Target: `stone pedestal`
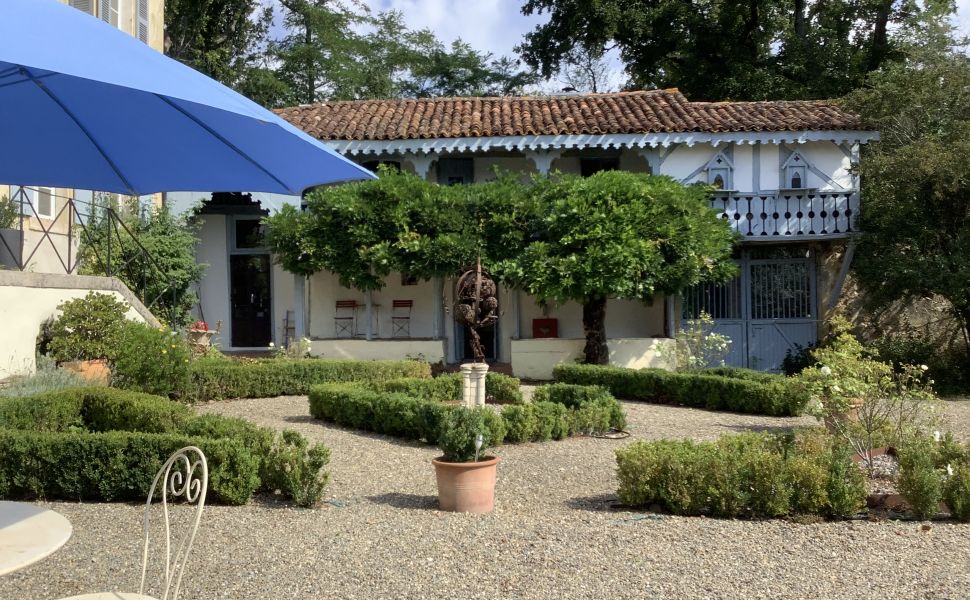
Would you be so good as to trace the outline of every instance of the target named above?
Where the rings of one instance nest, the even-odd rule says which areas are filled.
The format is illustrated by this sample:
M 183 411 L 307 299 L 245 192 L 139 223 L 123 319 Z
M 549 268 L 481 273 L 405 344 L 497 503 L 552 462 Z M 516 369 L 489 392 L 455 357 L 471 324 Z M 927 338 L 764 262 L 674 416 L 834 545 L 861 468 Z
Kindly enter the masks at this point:
M 486 391 L 486 377 L 489 366 L 485 363 L 465 363 L 460 366 L 463 382 L 463 405 L 469 408 L 473 408 L 485 405 Z

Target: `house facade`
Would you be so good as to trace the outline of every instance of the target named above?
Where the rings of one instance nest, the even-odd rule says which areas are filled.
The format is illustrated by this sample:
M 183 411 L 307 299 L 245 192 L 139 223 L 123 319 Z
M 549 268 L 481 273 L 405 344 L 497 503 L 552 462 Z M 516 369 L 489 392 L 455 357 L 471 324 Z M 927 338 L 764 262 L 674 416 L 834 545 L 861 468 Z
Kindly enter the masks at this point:
M 877 136 L 860 128 L 857 118 L 826 101 L 692 103 L 676 90 L 540 97 L 456 98 L 331 102 L 279 110 L 283 117 L 369 169 L 385 162 L 446 186 L 489 180 L 496 168 L 524 174 L 558 172 L 588 175 L 607 168 L 667 175 L 687 184 L 698 182 L 714 185 L 710 207 L 738 233 L 739 277 L 725 285 L 698 287 L 678 297 L 656 297 L 651 303 L 609 300 L 606 324 L 611 363 L 632 367 L 664 366 L 660 348 L 683 321 L 705 312 L 714 318 L 717 330 L 732 338 L 729 364 L 777 371 L 788 349 L 815 342 L 838 295 L 850 262 L 860 209 L 857 166 L 861 146 Z M 211 265 L 201 288 L 201 312 L 208 321 L 223 321 L 222 348 L 258 348 L 304 335 L 312 339 L 312 353 L 330 357 L 377 358 L 421 357 L 432 362 L 459 363 L 471 357 L 462 329 L 450 318 L 454 279 L 416 281 L 404 274 L 392 274 L 383 290 L 367 293 L 341 287 L 333 274 L 321 272 L 305 280 L 283 272 L 259 243 L 258 218 L 279 203 L 298 199 L 239 196 L 231 199 L 202 197 L 200 261 Z M 519 290 L 499 288 L 501 319 L 483 338 L 491 361 L 510 364 L 515 375 L 546 379 L 555 364 L 580 358 L 584 341 L 579 304 L 543 305 Z
M 0 199 L 6 198 L 17 214 L 11 223 L 0 223 L 0 266 L 41 273 L 71 273 L 77 269 L 78 224 L 89 217 L 93 202 L 103 205 L 112 201 L 120 201 L 117 195 L 101 194 L 91 191 L 44 187 L 23 187 L 11 184 L 16 182 L 0 182 Z M 164 0 L 60 0 L 63 4 L 67 4 L 133 36 L 160 52 L 164 52 Z M 161 204 L 161 195 L 144 197 L 138 200 L 142 205 Z

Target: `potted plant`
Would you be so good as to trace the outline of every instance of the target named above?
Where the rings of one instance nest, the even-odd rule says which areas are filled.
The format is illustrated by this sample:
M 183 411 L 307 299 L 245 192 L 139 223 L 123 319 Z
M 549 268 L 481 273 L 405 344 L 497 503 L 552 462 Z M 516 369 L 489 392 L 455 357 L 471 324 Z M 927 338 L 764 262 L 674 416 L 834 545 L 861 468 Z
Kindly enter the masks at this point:
M 49 330 L 50 341 L 48 347 L 52 357 L 64 368 L 77 373 L 86 380 L 98 383 L 107 383 L 110 373 L 108 359 L 112 356 L 125 320 L 128 305 L 109 294 L 90 292 L 85 297 L 73 299 L 60 304 L 57 309 L 62 312 L 53 322 Z
M 442 421 L 438 443 L 443 455 L 432 460 L 436 473 L 440 510 L 479 513 L 488 513 L 494 508 L 494 490 L 496 481 L 498 457 L 481 455 L 491 442 L 491 435 L 486 424 L 484 412 L 489 409 L 482 407 L 471 409 L 459 407 L 448 412 Z

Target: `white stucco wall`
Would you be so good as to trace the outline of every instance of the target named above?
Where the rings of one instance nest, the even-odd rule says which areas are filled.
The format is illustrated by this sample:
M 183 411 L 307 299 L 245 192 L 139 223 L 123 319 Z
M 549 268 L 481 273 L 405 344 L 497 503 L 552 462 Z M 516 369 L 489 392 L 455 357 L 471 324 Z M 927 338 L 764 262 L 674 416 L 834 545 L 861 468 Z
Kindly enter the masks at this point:
M 616 338 L 661 337 L 664 332 L 664 317 L 663 298 L 659 297 L 653 304 L 645 304 L 637 301 L 609 299 L 607 303 L 606 318 L 607 337 Z M 532 319 L 543 318 L 558 318 L 559 338 L 580 338 L 584 336 L 582 321 L 582 306 L 574 301 L 559 305 L 549 305 L 545 313 L 533 297 L 521 294 L 521 332 L 524 339 L 532 336 Z
M 533 339 L 511 340 L 511 362 L 514 375 L 523 379 L 548 380 L 553 379 L 553 369 L 557 364 L 578 362 L 582 359 L 585 340 L 581 338 L 558 339 L 546 338 L 544 339 Z M 607 342 L 609 350 L 609 363 L 614 366 L 637 369 L 644 368 L 669 368 L 661 349 L 664 345 L 674 343 L 669 339 L 641 338 L 610 338 Z
M 3 271 L 0 275 L 0 321 L 3 325 L 0 337 L 0 380 L 15 375 L 34 373 L 36 366 L 36 340 L 42 325 L 46 320 L 59 314 L 57 307 L 65 301 L 83 297 L 92 291 L 107 294 L 130 304 L 126 317 L 141 322 L 158 323 L 144 307 L 133 305 L 139 302 L 118 279 L 104 277 L 27 273 Z
M 398 360 L 407 359 L 424 360 L 433 364 L 445 362 L 445 340 L 410 340 L 402 339 L 390 340 L 386 339 L 369 341 L 358 339 L 326 339 L 311 341 L 311 355 L 320 357 L 362 360 Z

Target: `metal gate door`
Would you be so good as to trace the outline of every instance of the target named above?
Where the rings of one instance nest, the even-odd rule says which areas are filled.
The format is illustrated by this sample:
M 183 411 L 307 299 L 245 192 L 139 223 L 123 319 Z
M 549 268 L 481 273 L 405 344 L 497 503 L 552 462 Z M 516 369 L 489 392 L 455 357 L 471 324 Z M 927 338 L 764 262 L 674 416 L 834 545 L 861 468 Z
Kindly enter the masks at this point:
M 727 336 L 733 341 L 725 361 L 728 365 L 779 372 L 787 352 L 797 346 L 806 346 L 816 342 L 817 330 L 815 279 L 815 265 L 808 251 L 797 247 L 769 247 L 743 251 L 738 261 L 740 274 L 727 284 L 698 286 L 684 294 L 683 315 L 685 319 L 697 318 L 701 312 L 707 312 L 714 320 L 714 331 Z

